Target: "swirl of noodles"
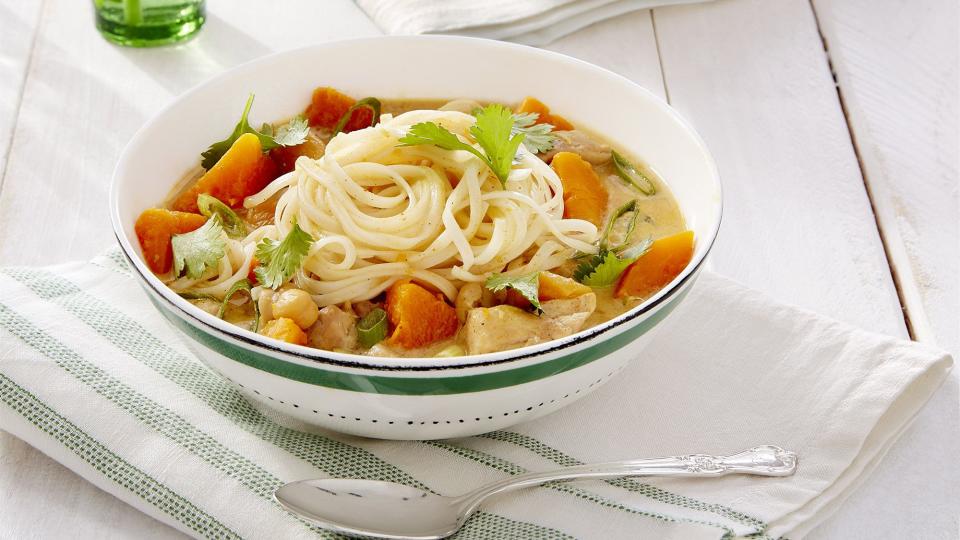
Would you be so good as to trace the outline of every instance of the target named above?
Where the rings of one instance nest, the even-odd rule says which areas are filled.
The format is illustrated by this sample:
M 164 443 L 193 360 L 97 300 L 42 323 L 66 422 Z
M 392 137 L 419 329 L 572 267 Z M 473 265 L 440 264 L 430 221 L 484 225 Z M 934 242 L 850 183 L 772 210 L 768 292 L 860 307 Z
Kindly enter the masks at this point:
M 327 146 L 325 155 L 319 159 L 299 158 L 294 171 L 280 177 L 243 203 L 252 208 L 279 194 L 273 223 L 258 228 L 241 240 L 228 240 L 228 250 L 220 265 L 201 280 L 176 280 L 171 287 L 221 295 L 246 275 L 257 244 L 262 238 L 282 239 L 296 223 L 316 240 L 293 280 L 296 286 L 308 291 L 321 306 L 373 298 L 401 279 L 412 279 L 431 286 L 453 301 L 461 284 L 482 281 L 514 260 L 512 274 L 552 269 L 568 261 L 575 251 L 595 253 L 596 226 L 584 220 L 563 219 L 563 188 L 560 179 L 548 165 L 521 146 L 505 187 L 479 158 L 463 150 L 448 151 L 431 145 L 401 146 L 399 141 L 414 123 L 437 122 L 466 142 L 475 144 L 469 132 L 475 117 L 455 111 L 414 110 L 397 116 L 384 115 L 377 126 L 335 136 Z

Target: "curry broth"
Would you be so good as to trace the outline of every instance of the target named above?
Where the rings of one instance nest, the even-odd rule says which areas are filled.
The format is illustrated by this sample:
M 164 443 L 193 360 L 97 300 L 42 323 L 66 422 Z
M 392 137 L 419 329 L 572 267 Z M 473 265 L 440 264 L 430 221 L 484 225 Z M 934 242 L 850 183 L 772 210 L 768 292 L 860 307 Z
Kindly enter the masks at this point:
M 609 199 L 605 215 L 605 222 L 618 207 L 631 200 L 637 200 L 640 217 L 631 238 L 634 243 L 646 238 L 656 239 L 684 231 L 685 223 L 679 207 L 666 184 L 651 168 L 618 145 L 595 132 L 578 128 L 592 139 L 605 144 L 631 160 L 656 186 L 656 194 L 647 196 L 630 186 L 618 176 L 611 160 L 592 166 L 608 191 Z M 410 349 L 388 346 L 384 341 L 366 350 L 358 348 L 337 351 L 378 356 L 405 357 L 429 357 L 444 354 L 450 347 L 463 343 L 461 332 L 451 338 L 435 342 L 426 347 Z M 587 319 L 582 328 L 589 328 L 618 316 L 641 303 L 646 298 L 629 298 L 621 299 L 613 297 L 613 287 L 592 290 L 596 295 L 596 308 Z M 382 113 L 396 115 L 413 110 L 441 108 L 447 100 L 419 99 L 382 100 Z M 254 326 L 254 311 L 252 303 L 245 297 L 236 302 L 229 302 L 223 318 L 229 322 L 250 329 Z M 278 194 L 259 206 L 239 212 L 252 229 L 268 222 L 273 216 Z M 169 208 L 174 200 L 204 172 L 200 167 L 193 169 L 176 184 L 164 205 Z M 220 304 L 207 299 L 190 299 L 193 304 L 216 315 Z M 573 260 L 551 271 L 566 277 L 571 276 L 578 261 Z M 311 133 L 326 144 L 332 136 L 331 130 L 311 128 Z M 612 240 L 619 241 L 625 232 L 626 220 L 622 220 L 610 235 Z M 352 306 L 348 303 L 339 306 L 346 311 L 353 312 Z M 494 299 L 502 302 L 503 294 Z

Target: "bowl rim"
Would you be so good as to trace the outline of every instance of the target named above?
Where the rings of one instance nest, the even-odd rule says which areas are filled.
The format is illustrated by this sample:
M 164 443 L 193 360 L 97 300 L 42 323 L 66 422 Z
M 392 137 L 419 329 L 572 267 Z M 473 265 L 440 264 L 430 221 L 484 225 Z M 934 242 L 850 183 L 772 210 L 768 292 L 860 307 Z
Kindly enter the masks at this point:
M 663 99 L 628 78 L 596 65 L 561 53 L 512 43 L 473 37 L 438 35 L 381 36 L 330 41 L 276 52 L 253 59 L 208 78 L 172 99 L 140 127 L 126 144 L 114 169 L 109 190 L 110 217 L 115 236 L 125 257 L 137 276 L 179 317 L 204 331 L 223 334 L 248 346 L 326 365 L 377 371 L 415 371 L 470 368 L 510 363 L 548 354 L 589 341 L 652 311 L 679 291 L 700 269 L 716 242 L 723 214 L 723 190 L 718 168 L 703 140 L 686 119 Z M 195 306 L 177 295 L 153 274 L 137 254 L 123 228 L 119 205 L 121 178 L 130 155 L 129 149 L 142 138 L 158 118 L 206 87 L 240 72 L 255 70 L 260 64 L 268 64 L 283 56 L 301 54 L 310 49 L 324 49 L 378 41 L 387 43 L 406 42 L 459 42 L 481 47 L 499 47 L 584 68 L 632 87 L 650 100 L 684 129 L 700 151 L 711 172 L 710 179 L 717 194 L 716 217 L 710 227 L 708 238 L 697 239 L 706 242 L 705 248 L 669 283 L 642 303 L 612 319 L 565 337 L 509 350 L 455 357 L 382 357 L 329 351 L 277 341 L 219 319 Z

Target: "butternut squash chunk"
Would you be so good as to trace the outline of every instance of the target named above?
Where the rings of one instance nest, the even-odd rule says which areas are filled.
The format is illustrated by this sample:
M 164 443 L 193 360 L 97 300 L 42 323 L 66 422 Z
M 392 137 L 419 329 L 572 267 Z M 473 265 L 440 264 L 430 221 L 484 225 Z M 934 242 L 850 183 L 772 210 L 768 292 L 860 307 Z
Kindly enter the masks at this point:
M 172 205 L 174 210 L 186 212 L 198 212 L 196 200 L 199 194 L 205 193 L 215 197 L 232 208 L 241 206 L 243 199 L 262 190 L 268 183 L 276 177 L 276 167 L 271 159 L 263 153 L 259 139 L 251 133 L 246 133 L 238 138 L 220 160 L 193 185 L 178 197 Z
M 593 291 L 589 286 L 578 282 L 571 278 L 565 277 L 546 271 L 542 271 L 539 276 L 539 300 L 542 302 L 559 299 L 567 299 L 574 298 Z
M 520 113 L 536 113 L 539 115 L 536 124 L 550 124 L 554 126 L 554 130 L 559 131 L 569 131 L 575 129 L 571 123 L 561 116 L 550 113 L 550 108 L 539 100 L 535 98 L 528 96 L 521 103 L 517 110 Z
M 173 260 L 171 240 L 173 235 L 186 233 L 197 229 L 205 223 L 207 218 L 199 214 L 173 211 L 159 208 L 154 208 L 143 211 L 135 223 L 134 229 L 142 250 L 145 262 L 155 274 L 161 275 L 170 271 Z
M 607 190 L 590 164 L 575 153 L 569 152 L 559 152 L 553 158 L 551 165 L 560 178 L 563 185 L 564 213 L 565 218 L 581 219 L 589 221 L 598 227 L 602 226 L 609 196 Z
M 301 345 L 307 345 L 308 341 L 308 336 L 293 320 L 289 318 L 282 317 L 268 321 L 260 332 L 261 334 L 284 342 Z
M 315 127 L 334 128 L 339 120 L 355 103 L 354 99 L 330 87 L 318 87 L 313 92 L 310 103 L 304 113 L 310 125 Z M 342 131 L 347 132 L 369 127 L 373 120 L 373 112 L 366 108 L 359 108 L 352 113 L 349 121 L 345 125 Z
M 419 285 L 408 281 L 402 281 L 396 283 L 388 289 L 386 297 L 386 309 L 389 321 L 393 329 L 392 333 L 387 340 L 387 344 L 407 348 L 419 348 L 439 340 L 453 336 L 457 332 L 458 322 L 455 308 L 447 304 L 442 295 L 432 293 Z
M 674 279 L 686 266 L 692 258 L 694 247 L 694 234 L 690 230 L 655 240 L 648 251 L 623 272 L 615 289 L 615 298 L 631 297 L 646 297 L 654 293 Z

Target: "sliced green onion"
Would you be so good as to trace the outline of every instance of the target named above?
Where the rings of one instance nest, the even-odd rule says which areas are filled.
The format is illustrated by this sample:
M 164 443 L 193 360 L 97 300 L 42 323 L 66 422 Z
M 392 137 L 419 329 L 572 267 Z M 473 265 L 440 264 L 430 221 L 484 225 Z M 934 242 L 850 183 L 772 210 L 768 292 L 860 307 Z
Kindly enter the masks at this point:
M 254 323 L 252 329 L 253 333 L 258 331 L 260 316 L 259 303 L 253 300 L 251 292 L 253 287 L 248 279 L 243 279 L 236 282 L 228 291 L 224 297 L 219 310 L 217 314 L 218 318 L 223 319 L 227 309 L 228 303 L 234 294 L 241 291 L 244 291 L 251 295 L 251 299 L 254 309 Z
M 369 348 L 375 345 L 384 339 L 387 333 L 387 313 L 382 309 L 376 308 L 365 315 L 357 324 L 358 339 L 360 344 L 365 348 Z
M 633 164 L 623 156 L 614 150 L 612 153 L 612 159 L 617 175 L 629 185 L 634 187 L 646 195 L 652 195 L 656 193 L 656 187 L 652 180 L 645 175 Z
M 637 207 L 639 201 L 631 200 L 617 208 L 610 218 L 598 243 L 598 247 L 602 250 L 612 249 L 614 251 L 624 248 L 629 239 L 636 227 L 640 214 Z M 616 223 L 621 217 L 630 212 L 634 214 L 628 225 L 622 243 L 618 246 L 610 249 L 606 242 Z
M 238 238 L 247 236 L 247 227 L 244 221 L 228 206 L 218 199 L 210 195 L 203 193 L 198 196 L 197 201 L 197 205 L 201 214 L 206 217 L 209 218 L 215 215 L 219 217 L 224 230 L 229 236 Z
M 210 294 L 186 291 L 178 293 L 179 296 L 187 300 L 210 300 L 219 301 L 219 299 L 214 296 Z
M 361 108 L 368 108 L 372 113 L 371 127 L 376 125 L 379 121 L 381 110 L 381 102 L 376 98 L 372 97 L 368 97 L 360 100 L 353 104 L 341 117 L 335 126 L 333 132 L 333 137 L 342 131 L 351 117 L 354 111 Z
M 652 237 L 647 237 L 639 243 L 621 252 L 619 256 L 624 260 L 633 259 L 637 259 L 644 255 L 652 247 L 653 241 Z

